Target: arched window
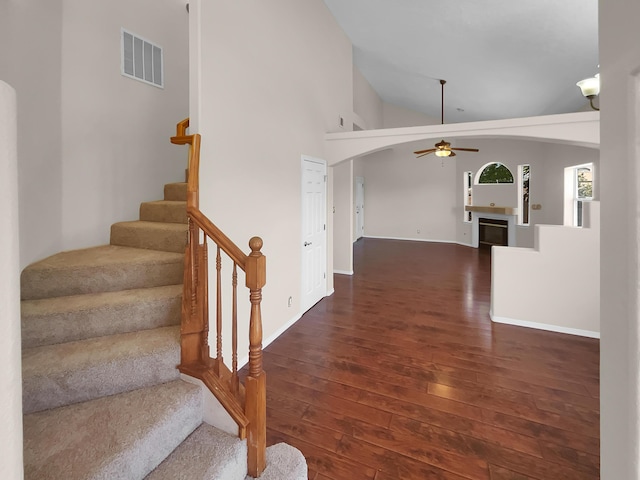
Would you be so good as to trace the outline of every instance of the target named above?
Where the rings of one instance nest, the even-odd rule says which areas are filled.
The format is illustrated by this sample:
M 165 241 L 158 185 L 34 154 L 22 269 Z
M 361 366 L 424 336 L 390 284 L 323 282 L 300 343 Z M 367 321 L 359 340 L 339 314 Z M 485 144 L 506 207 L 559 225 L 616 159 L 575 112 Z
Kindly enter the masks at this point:
M 476 178 L 476 184 L 507 184 L 514 183 L 514 178 L 508 167 L 501 163 L 497 162 L 493 162 L 485 165 L 479 172 Z

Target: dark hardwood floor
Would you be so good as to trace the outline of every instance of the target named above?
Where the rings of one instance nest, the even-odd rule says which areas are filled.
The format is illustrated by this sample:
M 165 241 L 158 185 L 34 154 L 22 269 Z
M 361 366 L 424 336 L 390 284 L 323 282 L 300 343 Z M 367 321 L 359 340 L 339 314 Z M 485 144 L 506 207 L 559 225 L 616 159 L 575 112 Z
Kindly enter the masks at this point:
M 267 375 L 268 444 L 285 441 L 299 448 L 308 460 L 310 480 L 486 479 L 497 480 L 587 480 L 599 478 L 599 344 L 597 340 L 492 323 L 489 317 L 490 295 L 490 253 L 458 245 L 364 239 L 355 244 L 355 276 L 335 275 L 335 293 L 317 304 L 263 353 Z M 523 302 L 538 302 L 539 298 L 522 298 Z

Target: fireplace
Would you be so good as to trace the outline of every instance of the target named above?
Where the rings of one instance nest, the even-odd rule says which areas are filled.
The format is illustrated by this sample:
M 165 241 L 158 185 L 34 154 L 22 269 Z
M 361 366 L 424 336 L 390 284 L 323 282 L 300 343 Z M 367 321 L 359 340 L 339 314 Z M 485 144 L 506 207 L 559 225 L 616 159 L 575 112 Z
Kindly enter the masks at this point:
M 498 246 L 509 246 L 509 226 L 507 220 L 480 217 L 478 220 L 478 243 L 480 248 L 490 248 L 495 245 Z

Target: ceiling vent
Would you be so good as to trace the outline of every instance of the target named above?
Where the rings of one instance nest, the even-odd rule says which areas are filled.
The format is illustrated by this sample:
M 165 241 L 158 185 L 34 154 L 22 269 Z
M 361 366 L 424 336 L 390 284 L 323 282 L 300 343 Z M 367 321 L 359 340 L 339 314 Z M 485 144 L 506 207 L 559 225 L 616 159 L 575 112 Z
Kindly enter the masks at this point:
M 161 47 L 146 40 L 137 35 L 122 29 L 121 34 L 121 71 L 122 75 L 153 85 L 160 88 L 164 87 L 163 68 L 163 53 Z

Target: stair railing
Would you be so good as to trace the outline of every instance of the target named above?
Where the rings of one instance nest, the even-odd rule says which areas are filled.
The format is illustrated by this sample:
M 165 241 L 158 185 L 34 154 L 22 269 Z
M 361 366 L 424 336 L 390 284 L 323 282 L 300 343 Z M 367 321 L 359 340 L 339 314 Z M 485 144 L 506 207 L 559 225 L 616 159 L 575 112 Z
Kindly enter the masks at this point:
M 201 138 L 199 134 L 187 135 L 189 118 L 177 123 L 176 135 L 170 139 L 173 144 L 189 145 L 187 193 L 188 238 L 185 254 L 181 333 L 181 362 L 178 368 L 181 373 L 200 379 L 216 397 L 237 424 L 239 437 L 247 439 L 248 455 L 248 474 L 257 478 L 266 467 L 266 376 L 262 366 L 262 326 L 261 309 L 262 289 L 266 281 L 266 257 L 260 252 L 264 241 L 256 236 L 249 240 L 250 253 L 246 255 L 199 210 L 199 167 Z M 250 309 L 249 328 L 249 367 L 244 386 L 240 384 L 237 369 L 237 268 L 245 272 L 246 286 L 249 290 Z M 224 364 L 222 349 L 222 254 L 234 262 L 231 277 L 232 299 L 232 360 L 230 369 Z M 216 286 L 215 357 L 211 359 L 209 341 L 209 329 L 208 246 L 209 240 L 215 244 Z

